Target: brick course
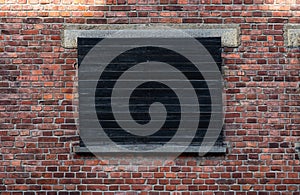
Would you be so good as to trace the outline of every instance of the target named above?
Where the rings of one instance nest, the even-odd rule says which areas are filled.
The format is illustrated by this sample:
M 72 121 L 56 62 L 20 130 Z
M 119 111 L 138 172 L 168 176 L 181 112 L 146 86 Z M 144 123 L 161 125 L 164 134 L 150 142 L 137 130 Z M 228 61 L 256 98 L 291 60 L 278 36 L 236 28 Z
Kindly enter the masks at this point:
M 300 195 L 299 157 L 295 149 L 295 143 L 300 141 L 300 98 L 299 94 L 300 52 L 299 48 L 287 47 L 284 43 L 284 24 L 300 24 L 300 0 L 294 0 L 127 0 L 74 0 L 0 0 L 0 139 L 0 190 L 2 195 L 11 194 L 22 194 L 26 195 L 37 194 L 45 195 L 60 194 L 129 194 L 219 194 L 255 195 L 280 194 Z M 241 29 L 239 48 L 223 48 L 224 68 L 227 104 L 224 135 L 229 147 L 225 155 L 202 158 L 190 156 L 184 156 L 172 161 L 154 160 L 150 162 L 141 160 L 140 165 L 130 165 L 129 161 L 116 159 L 100 160 L 94 157 L 75 154 L 71 146 L 78 145 L 79 133 L 77 128 L 78 116 L 74 99 L 76 92 L 76 70 L 74 66 L 77 60 L 77 49 L 66 49 L 61 46 L 61 32 L 65 24 L 144 24 L 146 23 L 188 23 L 211 24 L 239 24 Z

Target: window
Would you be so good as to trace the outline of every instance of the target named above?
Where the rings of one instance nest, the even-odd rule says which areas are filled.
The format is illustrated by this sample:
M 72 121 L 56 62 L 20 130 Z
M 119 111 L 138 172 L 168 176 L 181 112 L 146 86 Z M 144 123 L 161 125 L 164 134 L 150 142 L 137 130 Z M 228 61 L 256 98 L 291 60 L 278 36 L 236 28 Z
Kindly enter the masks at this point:
M 153 37 L 142 38 L 146 44 L 142 45 L 138 44 L 142 37 L 117 37 L 111 45 L 102 40 L 109 39 L 102 35 L 110 33 L 97 30 L 92 32 L 93 36 L 88 35 L 88 31 L 77 33 L 78 62 L 79 66 L 79 117 L 81 141 L 75 152 L 80 153 L 92 152 L 107 153 L 116 152 L 109 141 L 130 151 L 150 151 L 166 145 L 176 137 L 174 147 L 175 148 L 183 142 L 188 144 L 183 153 L 199 153 L 199 146 L 203 147 L 203 143 L 209 141 L 214 142 L 208 153 L 224 153 L 226 148 L 223 142 L 223 135 L 222 126 L 213 125 L 221 122 L 212 116 L 217 112 L 221 114 L 223 109 L 222 105 L 217 103 L 214 98 L 218 99 L 214 87 L 218 88 L 220 81 L 214 77 L 206 77 L 209 75 L 220 74 L 222 63 L 221 52 L 224 45 L 224 37 L 211 33 L 212 37 L 206 36 L 194 36 L 194 40 L 206 48 L 206 53 L 191 49 L 189 55 L 197 56 L 205 64 L 209 64 L 206 56 L 210 56 L 216 67 L 213 71 L 210 67 L 199 70 L 193 68 L 193 61 L 176 50 L 168 48 L 169 42 L 183 40 L 179 47 L 184 48 L 186 43 L 180 36 L 172 39 Z M 181 80 L 176 77 L 176 71 L 181 73 L 189 80 L 198 100 L 197 105 L 189 101 L 189 92 L 185 91 L 186 87 Z M 196 123 L 197 129 L 191 134 L 189 128 L 181 127 L 182 124 Z M 178 99 L 177 92 L 182 93 L 185 99 L 183 105 Z M 209 137 L 215 134 L 208 133 L 209 126 L 210 132 L 214 131 L 218 132 L 217 138 Z M 148 78 L 147 71 L 153 72 L 155 79 Z M 103 56 L 109 55 L 114 52 L 113 57 L 106 58 L 103 62 Z M 124 44 L 136 46 L 123 49 Z M 128 88 L 134 88 L 129 92 L 122 92 Z M 165 85 L 164 82 L 172 82 L 171 86 Z M 171 69 L 165 68 L 165 64 L 171 65 Z M 153 41 L 162 45 L 161 46 L 153 45 Z M 124 94 L 128 96 L 126 100 L 122 100 Z M 197 106 L 199 113 L 193 111 Z M 71 41 L 66 36 L 64 40 Z M 124 79 L 126 74 L 129 79 Z M 178 130 L 184 130 L 178 134 Z M 116 87 L 119 91 L 115 92 Z M 85 146 L 88 141 L 88 147 Z

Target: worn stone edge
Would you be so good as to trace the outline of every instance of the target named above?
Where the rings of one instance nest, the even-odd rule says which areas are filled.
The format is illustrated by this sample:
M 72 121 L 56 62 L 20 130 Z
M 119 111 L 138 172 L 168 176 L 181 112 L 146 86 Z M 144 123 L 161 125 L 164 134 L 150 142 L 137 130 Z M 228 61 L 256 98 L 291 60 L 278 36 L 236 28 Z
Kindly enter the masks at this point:
M 284 40 L 285 46 L 290 47 L 299 47 L 300 45 L 300 24 L 286 24 L 284 27 Z
M 196 34 L 199 37 L 221 37 L 222 46 L 231 47 L 238 47 L 240 43 L 239 37 L 240 33 L 240 29 L 239 25 L 231 24 L 169 24 L 165 25 L 157 24 L 141 24 L 105 25 L 91 25 L 85 24 L 83 25 L 80 24 L 76 25 L 65 25 L 62 34 L 62 46 L 65 48 L 77 48 L 77 37 L 88 37 L 93 38 L 97 37 L 104 38 L 109 35 L 119 30 L 144 30 L 142 31 L 151 30 L 162 31 L 175 29 L 182 30 L 187 33 L 194 32 L 192 36 Z
M 296 142 L 295 145 L 295 149 L 298 154 L 298 158 L 300 161 L 300 142 Z

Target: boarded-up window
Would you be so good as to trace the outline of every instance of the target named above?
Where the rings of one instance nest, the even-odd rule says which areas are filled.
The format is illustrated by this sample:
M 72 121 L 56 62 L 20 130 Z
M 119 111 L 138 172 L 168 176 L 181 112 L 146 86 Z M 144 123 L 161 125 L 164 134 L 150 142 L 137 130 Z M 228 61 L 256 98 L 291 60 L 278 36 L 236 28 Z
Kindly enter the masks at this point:
M 134 76 L 130 79 L 122 80 L 122 75 L 127 71 L 132 69 L 136 64 L 158 62 L 170 65 L 188 78 L 196 92 L 199 102 L 199 108 L 200 112 L 198 122 L 198 126 L 192 140 L 185 152 L 197 152 L 197 146 L 201 145 L 206 134 L 209 124 L 212 119 L 212 99 L 211 91 L 208 89 L 207 82 L 199 70 L 196 69 L 190 61 L 174 51 L 161 47 L 146 46 L 138 47 L 122 52 L 107 64 L 102 64 L 101 60 L 95 63 L 95 60 L 91 59 L 90 64 L 86 58 L 87 54 L 95 47 L 102 47 L 98 44 L 103 38 L 78 38 L 77 42 L 78 46 L 78 58 L 79 68 L 86 59 L 84 71 L 79 72 L 79 112 L 80 116 L 79 120 L 80 132 L 94 128 L 93 132 L 84 136 L 89 136 L 89 146 L 92 141 L 95 146 L 99 146 L 99 150 L 109 147 L 107 143 L 107 136 L 113 142 L 119 145 L 151 148 L 166 144 L 174 137 L 182 120 L 192 120 L 195 115 L 193 112 L 182 114 L 183 110 L 182 106 L 189 108 L 196 106 L 188 103 L 182 105 L 173 89 L 161 82 L 145 78 L 143 84 L 138 85 L 130 94 L 128 104 L 114 105 L 117 109 L 112 109 L 112 105 L 115 99 L 122 99 L 122 96 L 112 97 L 113 91 L 116 86 L 116 82 L 123 82 L 120 86 L 131 86 L 136 81 Z M 222 50 L 221 45 L 221 38 L 218 37 L 214 38 L 196 38 L 207 50 L 219 68 L 216 70 L 221 72 L 222 61 L 221 54 Z M 162 78 L 177 85 L 176 90 L 186 94 L 186 100 L 191 97 L 185 91 L 186 89 L 180 80 L 176 79 L 175 71 L 163 68 L 156 68 L 160 65 L 157 65 L 152 67 L 156 78 Z M 209 153 L 224 153 L 223 135 L 222 130 Z M 92 125 L 91 120 L 96 112 L 98 122 L 105 136 L 102 141 L 97 135 L 97 127 Z M 159 118 L 156 122 L 162 124 L 158 131 L 143 127 L 152 120 L 156 120 L 156 117 Z M 76 152 L 86 152 L 84 140 L 81 140 L 80 147 Z M 131 126 L 132 120 L 140 125 L 142 129 L 133 129 L 137 126 Z M 97 76 L 98 72 L 94 70 L 103 66 L 102 74 Z M 221 114 L 223 105 L 214 105 Z M 132 132 L 123 129 L 119 123 L 122 123 L 128 129 L 132 128 Z M 143 70 L 137 68 L 135 74 L 142 74 Z M 131 121 L 125 116 L 129 110 L 131 117 Z M 177 141 L 186 139 L 183 133 Z M 93 112 L 88 112 L 86 108 L 93 109 Z M 98 84 L 96 85 L 90 85 L 90 81 Z M 160 109 L 163 104 L 165 110 Z M 137 135 L 133 132 L 142 132 Z M 193 51 L 196 56 L 198 51 Z M 159 120 L 165 117 L 165 121 Z M 99 57 L 103 54 L 99 52 Z M 94 86 L 94 90 L 90 87 Z M 118 117 L 119 121 L 115 119 Z M 155 104 L 157 102 L 161 104 Z

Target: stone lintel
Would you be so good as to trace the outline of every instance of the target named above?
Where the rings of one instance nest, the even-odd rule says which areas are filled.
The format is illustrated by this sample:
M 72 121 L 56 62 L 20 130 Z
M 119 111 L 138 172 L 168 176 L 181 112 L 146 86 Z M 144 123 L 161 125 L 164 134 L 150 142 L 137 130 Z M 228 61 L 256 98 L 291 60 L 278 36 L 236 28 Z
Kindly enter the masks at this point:
M 179 30 L 184 33 L 185 33 L 189 36 L 194 37 L 221 37 L 222 46 L 227 47 L 238 47 L 239 43 L 240 31 L 239 25 L 225 24 L 163 24 L 133 24 L 111 25 L 89 25 L 85 24 L 83 25 L 65 25 L 65 28 L 62 33 L 63 40 L 61 45 L 65 48 L 77 48 L 77 37 L 88 38 L 109 38 L 112 34 L 116 33 L 122 38 L 154 38 L 152 37 L 167 38 L 176 37 L 176 33 L 171 33 Z M 130 31 L 132 33 L 120 33 L 121 29 L 122 30 Z M 130 37 L 127 35 L 130 34 Z

